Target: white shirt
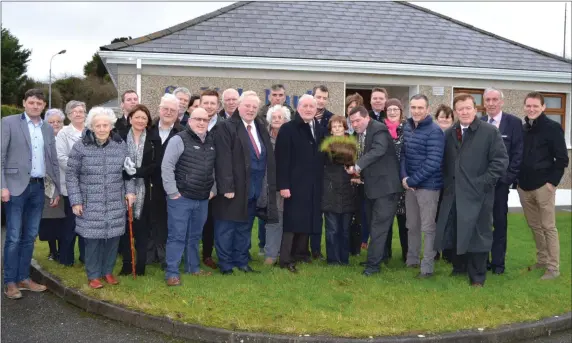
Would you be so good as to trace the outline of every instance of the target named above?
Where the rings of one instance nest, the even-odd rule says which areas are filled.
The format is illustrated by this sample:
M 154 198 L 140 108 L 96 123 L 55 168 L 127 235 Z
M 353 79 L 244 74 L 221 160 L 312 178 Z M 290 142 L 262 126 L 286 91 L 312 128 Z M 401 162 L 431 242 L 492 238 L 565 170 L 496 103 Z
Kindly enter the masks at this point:
M 162 125 L 161 121 L 159 121 L 158 129 L 162 144 L 164 144 L 168 137 L 171 131 L 174 126 L 174 122 L 168 129 L 162 129 L 161 125 Z
M 215 114 L 211 119 L 208 125 L 208 131 L 212 131 L 211 130 L 216 124 L 218 120 L 218 114 Z
M 502 110 L 500 113 L 494 116 L 488 114 L 489 120 L 486 122 L 489 122 L 491 118 L 492 120 L 493 118 L 493 122 L 491 124 L 495 125 L 498 129 L 500 127 L 500 123 L 502 119 Z
M 261 154 L 262 150 L 261 149 L 261 144 L 259 138 L 254 122 L 253 122 L 250 124 L 249 124 L 243 120 L 242 119 L 243 124 L 244 124 L 248 134 L 248 127 L 246 126 L 250 125 L 251 127 L 251 133 L 257 146 L 258 150 Z

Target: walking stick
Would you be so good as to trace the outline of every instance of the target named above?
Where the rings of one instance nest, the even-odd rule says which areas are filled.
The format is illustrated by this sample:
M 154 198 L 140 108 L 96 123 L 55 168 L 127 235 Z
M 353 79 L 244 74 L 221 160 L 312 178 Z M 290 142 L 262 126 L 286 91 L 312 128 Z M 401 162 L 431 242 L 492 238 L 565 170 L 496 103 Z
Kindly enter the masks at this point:
M 133 214 L 132 207 L 128 205 L 129 226 L 130 247 L 132 262 L 132 273 L 133 279 L 136 279 L 136 267 L 135 254 L 133 232 Z

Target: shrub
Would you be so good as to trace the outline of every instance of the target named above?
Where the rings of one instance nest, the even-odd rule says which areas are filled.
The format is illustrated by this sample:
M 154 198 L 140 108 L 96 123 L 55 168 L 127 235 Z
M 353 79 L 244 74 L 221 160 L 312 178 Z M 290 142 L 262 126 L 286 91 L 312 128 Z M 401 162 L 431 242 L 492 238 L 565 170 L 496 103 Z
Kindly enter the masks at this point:
M 1 105 L 1 117 L 9 116 L 10 115 L 23 113 L 25 111 L 22 109 L 14 106 L 8 105 Z

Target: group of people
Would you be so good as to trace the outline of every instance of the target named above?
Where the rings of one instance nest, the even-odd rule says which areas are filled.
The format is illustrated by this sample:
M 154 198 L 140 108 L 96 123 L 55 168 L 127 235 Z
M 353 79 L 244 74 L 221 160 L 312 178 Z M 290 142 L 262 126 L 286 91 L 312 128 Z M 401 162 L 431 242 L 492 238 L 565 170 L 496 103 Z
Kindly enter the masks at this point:
M 405 116 L 402 101 L 389 97 L 385 88 L 372 89 L 369 112 L 358 93 L 346 97 L 346 115 L 335 115 L 327 109 L 329 91 L 325 85 L 316 86 L 311 94 L 301 95 L 296 110 L 285 104 L 285 86 L 272 85 L 269 103 L 262 106 L 256 92 L 227 89 L 221 94 L 209 88 L 196 97 L 184 87 L 162 97 L 155 116 L 132 89 L 121 94 L 122 117 L 118 118 L 110 109 L 95 107 L 88 112 L 83 101 L 69 101 L 64 112 L 50 108 L 41 119 L 46 104 L 43 92 L 33 89 L 26 92 L 23 102 L 25 113 L 2 118 L 2 200 L 6 206 L 7 232 L 4 253 L 5 295 L 13 300 L 22 297 L 21 290 L 43 292 L 46 288 L 29 279 L 29 268 L 36 236 L 49 242 L 51 259 L 73 266 L 76 235 L 90 288 L 119 284 L 113 272 L 118 252 L 122 255 L 121 275 L 130 274 L 134 266 L 138 275 L 144 275 L 147 264 L 160 263 L 168 286 L 180 285 L 180 265 L 183 260 L 185 274 L 210 275 L 201 268 L 200 243 L 202 239 L 202 263 L 227 275 L 236 272 L 259 273 L 249 265 L 253 222 L 258 218 L 260 251 L 265 257 L 264 263 L 297 272 L 297 263 L 323 258 L 320 250 L 324 225 L 327 264 L 349 265 L 349 255 L 368 249 L 363 274 L 367 276 L 380 272 L 380 264 L 390 260 L 393 222 L 397 219 L 403 261 L 409 268 L 419 268 L 418 278 L 433 277 L 435 259 L 441 255 L 453 264 L 453 275 L 468 275 L 471 286 L 484 286 L 487 269 L 497 274 L 504 274 L 507 239 L 508 192 L 516 182 L 522 206 L 536 242 L 537 262 L 532 268 L 545 268 L 544 280 L 559 276 L 559 243 L 555 220 L 555 191 L 569 162 L 562 127 L 546 117 L 543 94 L 531 92 L 524 99 L 525 122 L 503 111 L 503 92 L 492 87 L 483 92 L 487 115 L 478 119 L 474 97 L 461 93 L 453 98 L 453 108 L 441 104 L 433 117 L 429 113 L 429 100 L 422 94 L 413 95 L 409 102 L 410 119 Z M 330 135 L 354 140 L 358 152 L 353 165 L 339 164 L 333 153 L 322 152 L 321 145 Z M 132 220 L 136 257 L 132 258 L 127 218 Z M 70 124 L 62 126 L 66 114 Z M 218 262 L 212 257 L 215 246 Z

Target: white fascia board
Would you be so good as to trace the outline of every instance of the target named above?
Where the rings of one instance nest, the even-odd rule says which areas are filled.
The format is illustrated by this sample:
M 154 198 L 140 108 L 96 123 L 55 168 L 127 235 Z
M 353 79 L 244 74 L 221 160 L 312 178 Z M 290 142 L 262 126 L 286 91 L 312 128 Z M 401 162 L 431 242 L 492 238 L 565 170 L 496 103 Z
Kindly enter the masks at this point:
M 572 73 L 518 70 L 477 68 L 386 63 L 339 61 L 303 59 L 250 57 L 205 55 L 131 52 L 117 51 L 100 51 L 99 55 L 106 60 L 106 63 L 125 64 L 136 64 L 137 59 L 141 59 L 142 64 L 161 66 L 184 66 L 241 69 L 258 69 L 304 71 L 361 74 L 392 75 L 426 77 L 438 77 L 472 79 L 479 79 L 530 82 L 563 83 L 571 84 Z

